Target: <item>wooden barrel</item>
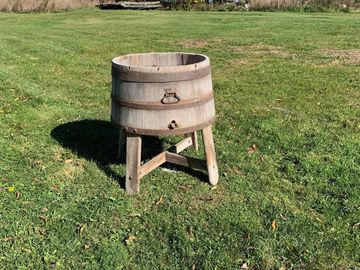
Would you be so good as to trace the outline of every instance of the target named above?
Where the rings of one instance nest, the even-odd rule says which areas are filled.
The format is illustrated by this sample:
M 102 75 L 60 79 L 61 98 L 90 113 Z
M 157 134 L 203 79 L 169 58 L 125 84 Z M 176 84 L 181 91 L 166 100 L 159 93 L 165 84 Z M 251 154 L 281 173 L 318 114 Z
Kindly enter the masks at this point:
M 132 54 L 118 57 L 113 59 L 112 64 L 112 122 L 124 129 L 129 133 L 158 136 L 183 134 L 202 129 L 212 123 L 215 117 L 215 110 L 212 87 L 210 62 L 208 57 L 200 54 L 178 53 L 149 53 L 147 54 Z

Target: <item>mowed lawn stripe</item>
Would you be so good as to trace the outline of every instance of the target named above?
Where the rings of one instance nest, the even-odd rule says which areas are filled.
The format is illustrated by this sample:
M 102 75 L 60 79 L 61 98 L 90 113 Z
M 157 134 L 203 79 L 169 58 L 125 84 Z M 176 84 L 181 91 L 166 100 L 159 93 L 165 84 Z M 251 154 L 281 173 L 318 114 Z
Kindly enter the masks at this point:
M 0 268 L 7 269 L 100 269 L 240 269 L 246 263 L 249 269 L 355 269 L 360 267 L 360 209 L 359 177 L 360 172 L 360 13 L 261 13 L 138 11 L 106 11 L 88 9 L 61 13 L 0 14 Z M 211 60 L 217 117 L 214 127 L 214 135 L 220 173 L 220 185 L 214 189 L 206 183 L 206 175 L 196 171 L 182 170 L 170 171 L 158 169 L 143 178 L 140 196 L 128 197 L 124 190 L 125 164 L 116 160 L 117 131 L 110 123 L 111 58 L 122 54 L 152 51 L 182 51 L 208 54 Z M 179 138 L 147 139 L 147 143 L 165 148 Z M 187 155 L 203 157 L 189 149 Z

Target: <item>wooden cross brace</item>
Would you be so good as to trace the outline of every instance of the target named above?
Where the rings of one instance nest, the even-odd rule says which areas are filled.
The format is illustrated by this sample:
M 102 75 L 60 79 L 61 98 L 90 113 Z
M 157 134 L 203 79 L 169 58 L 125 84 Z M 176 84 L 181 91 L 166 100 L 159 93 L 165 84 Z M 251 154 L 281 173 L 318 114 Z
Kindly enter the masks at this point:
M 160 153 L 141 166 L 141 156 L 142 140 L 141 135 L 127 133 L 123 130 L 120 130 L 119 143 L 119 157 L 123 149 L 123 147 L 126 141 L 126 191 L 130 194 L 138 193 L 140 189 L 140 179 L 156 168 L 167 162 L 186 167 L 208 171 L 210 184 L 215 186 L 218 182 L 218 170 L 211 125 L 201 130 L 203 139 L 206 159 L 205 160 L 179 155 L 179 153 L 191 146 L 198 152 L 197 131 L 191 133 L 185 134 L 186 138 L 171 147 L 166 151 Z

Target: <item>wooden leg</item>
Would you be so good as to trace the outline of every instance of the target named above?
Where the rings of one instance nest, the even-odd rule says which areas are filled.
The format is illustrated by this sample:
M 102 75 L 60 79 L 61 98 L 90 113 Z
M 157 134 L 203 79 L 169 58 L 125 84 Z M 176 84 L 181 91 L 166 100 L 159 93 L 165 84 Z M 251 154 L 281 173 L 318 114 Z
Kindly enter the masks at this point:
M 118 152 L 117 159 L 120 160 L 123 150 L 124 152 L 124 147 L 126 140 L 126 133 L 124 129 L 120 128 L 119 131 L 118 149 Z
M 218 182 L 218 170 L 214 145 L 213 137 L 212 132 L 211 125 L 206 127 L 202 130 L 202 135 L 204 144 L 206 159 L 209 177 L 209 181 L 211 185 L 216 185 Z
M 198 147 L 197 135 L 197 131 L 193 131 L 195 132 L 185 134 L 186 137 L 191 137 L 192 143 L 192 145 L 196 152 L 198 152 L 199 146 Z
M 199 146 L 198 147 L 197 135 L 197 131 L 193 131 L 195 132 L 191 133 L 191 135 L 193 146 L 196 152 L 198 152 Z
M 142 140 L 140 135 L 126 134 L 127 145 L 126 158 L 126 190 L 128 194 L 135 194 L 139 192 L 140 188 L 140 181 L 141 175 L 140 177 L 141 155 L 141 142 Z

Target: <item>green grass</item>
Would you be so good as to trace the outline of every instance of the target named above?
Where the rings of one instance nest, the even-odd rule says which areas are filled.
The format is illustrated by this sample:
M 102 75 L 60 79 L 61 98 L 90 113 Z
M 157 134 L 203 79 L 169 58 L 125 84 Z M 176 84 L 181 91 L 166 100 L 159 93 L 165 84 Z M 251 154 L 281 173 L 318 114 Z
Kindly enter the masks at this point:
M 84 10 L 57 14 L 0 14 L 0 269 L 193 269 L 240 269 L 245 262 L 252 269 L 360 269 L 360 17 L 360 13 L 342 14 L 177 12 L 153 11 L 149 12 Z M 217 114 L 214 132 L 221 182 L 215 190 L 203 180 L 207 176 L 191 171 L 168 172 L 158 168 L 142 180 L 140 196 L 128 197 L 123 188 L 124 164 L 116 163 L 117 132 L 109 122 L 110 110 L 111 58 L 122 54 L 152 51 L 189 51 L 207 54 L 211 59 Z M 175 138 L 163 138 L 159 142 L 166 146 Z M 254 143 L 258 148 L 250 154 L 247 150 Z M 133 236 L 137 238 L 129 244 L 124 241 Z

